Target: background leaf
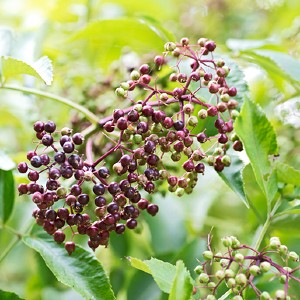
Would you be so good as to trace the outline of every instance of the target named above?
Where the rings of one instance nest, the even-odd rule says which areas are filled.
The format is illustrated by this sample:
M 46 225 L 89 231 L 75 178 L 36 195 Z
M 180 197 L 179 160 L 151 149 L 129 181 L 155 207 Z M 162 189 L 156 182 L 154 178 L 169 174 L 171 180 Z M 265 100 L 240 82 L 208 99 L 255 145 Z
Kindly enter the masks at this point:
M 169 300 L 186 300 L 190 299 L 192 292 L 193 288 L 192 279 L 189 272 L 188 271 L 182 261 L 177 261 L 176 266 L 176 273 L 172 286 L 169 298 Z
M 277 188 L 276 178 L 271 166 L 268 155 L 277 154 L 277 144 L 275 131 L 264 113 L 260 107 L 249 99 L 247 99 L 244 103 L 240 114 L 235 123 L 235 129 L 237 134 L 243 143 L 244 147 L 249 158 L 257 181 L 269 201 L 271 201 L 275 195 Z
M 86 299 L 108 300 L 115 299 L 113 292 L 110 285 L 109 280 L 102 267 L 99 261 L 96 260 L 95 256 L 91 253 L 76 245 L 76 250 L 69 256 L 63 246 L 55 243 L 52 238 L 36 226 L 35 225 L 30 236 L 23 237 L 23 242 L 30 247 L 40 253 L 46 264 L 60 282 L 71 287 L 79 293 Z
M 23 299 L 21 298 L 16 294 L 15 293 L 6 291 L 0 290 L 0 299 L 3 300 L 14 300 Z
M 49 58 L 45 56 L 40 58 L 40 59 L 33 63 L 28 63 L 24 61 L 8 56 L 1 56 L 2 74 L 5 80 L 10 77 L 14 77 L 17 75 L 23 74 L 30 75 L 43 80 L 47 85 L 51 85 L 53 79 L 52 64 Z
M 166 293 L 170 293 L 172 288 L 173 281 L 175 277 L 176 271 L 176 267 L 168 262 L 164 262 L 160 260 L 153 258 L 149 260 L 145 260 L 143 261 L 136 258 L 134 258 L 130 257 L 129 260 L 132 266 L 135 268 L 150 274 L 152 275 L 155 281 L 161 290 Z
M 300 183 L 300 171 L 295 169 L 293 167 L 281 162 L 277 162 L 276 165 L 277 177 L 278 181 L 283 182 L 289 184 L 298 185 L 299 187 Z

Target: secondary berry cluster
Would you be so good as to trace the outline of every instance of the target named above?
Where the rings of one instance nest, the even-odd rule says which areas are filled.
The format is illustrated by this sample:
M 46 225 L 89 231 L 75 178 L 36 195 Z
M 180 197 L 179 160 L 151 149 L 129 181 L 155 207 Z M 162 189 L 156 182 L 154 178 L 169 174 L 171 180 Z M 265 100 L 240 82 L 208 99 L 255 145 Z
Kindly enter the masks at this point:
M 247 292 L 251 291 L 256 294 L 248 297 L 256 297 L 261 300 L 282 300 L 291 299 L 288 295 L 289 281 L 293 280 L 300 282 L 299 278 L 295 276 L 295 272 L 300 269 L 299 265 L 295 266 L 291 269 L 291 263 L 299 262 L 299 255 L 293 251 L 289 251 L 286 245 L 281 244 L 279 237 L 271 237 L 268 245 L 260 251 L 243 244 L 234 236 L 227 236 L 222 239 L 223 245 L 228 249 L 224 252 L 214 252 L 211 248 L 209 239 L 208 250 L 203 252 L 203 257 L 205 261 L 199 264 L 194 271 L 198 274 L 197 281 L 198 285 L 194 287 L 195 294 L 199 288 L 201 294 L 206 296 L 202 299 L 211 300 L 219 299 L 218 290 L 230 290 L 233 300 L 242 300 L 247 298 Z M 257 285 L 263 281 L 263 276 L 269 281 L 277 280 L 277 285 L 278 289 L 272 293 L 259 289 Z
M 143 209 L 153 216 L 158 212 L 158 206 L 150 202 L 151 195 L 165 185 L 169 190 L 179 196 L 192 192 L 197 182 L 199 174 L 203 175 L 207 166 L 211 166 L 218 172 L 231 165 L 231 159 L 227 152 L 230 147 L 239 152 L 243 150 L 243 145 L 234 132 L 233 123 L 237 114 L 238 102 L 233 99 L 237 93 L 236 87 L 228 85 L 226 79 L 230 72 L 229 68 L 221 58 L 215 59 L 213 55 L 216 45 L 213 41 L 202 38 L 195 45 L 191 45 L 186 37 L 178 43 L 167 42 L 163 55 L 156 56 L 151 64 L 144 64 L 128 73 L 128 80 L 122 82 L 116 90 L 117 96 L 128 100 L 129 106 L 124 109 L 115 109 L 111 115 L 99 121 L 99 132 L 103 145 L 111 145 L 109 149 L 105 149 L 94 162 L 87 158 L 93 157 L 93 148 L 87 145 L 84 154 L 75 149 L 85 143 L 83 136 L 79 133 L 73 134 L 70 128 L 57 129 L 53 121 L 44 122 L 38 121 L 33 125 L 38 141 L 36 148 L 27 154 L 28 162 L 23 162 L 18 165 L 19 172 L 26 173 L 31 183 L 19 185 L 19 194 L 31 194 L 33 202 L 39 207 L 33 213 L 37 223 L 59 243 L 65 242 L 64 228 L 70 227 L 73 234 L 86 234 L 89 238 L 88 245 L 94 250 L 100 245 L 107 245 L 112 231 L 121 234 L 126 228 L 133 229 L 138 225 L 137 219 Z M 69 255 L 75 250 L 74 241 L 67 241 L 65 245 Z

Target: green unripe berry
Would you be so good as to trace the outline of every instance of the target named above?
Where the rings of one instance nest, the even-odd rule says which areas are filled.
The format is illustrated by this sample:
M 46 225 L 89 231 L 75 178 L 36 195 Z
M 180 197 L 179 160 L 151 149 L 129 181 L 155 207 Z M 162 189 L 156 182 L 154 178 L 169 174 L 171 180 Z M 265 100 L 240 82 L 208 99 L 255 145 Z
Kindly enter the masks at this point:
M 188 103 L 189 104 L 185 104 L 183 107 L 183 110 L 186 114 L 190 114 L 194 112 L 194 106 L 192 104 Z
M 289 273 L 292 271 L 292 268 L 288 267 L 283 267 L 283 269 Z
M 239 115 L 239 112 L 236 110 L 232 110 L 231 112 L 231 116 L 234 121 Z
M 211 251 L 207 250 L 202 253 L 202 254 L 205 260 L 211 260 L 213 257 L 213 252 Z
M 237 295 L 233 297 L 232 300 L 243 300 L 243 298 L 239 295 Z
M 213 155 L 217 156 L 218 155 L 223 155 L 223 149 L 220 147 L 216 147 L 213 153 Z
M 166 102 L 169 98 L 167 93 L 163 93 L 159 95 L 161 96 L 159 97 L 161 101 Z
M 210 288 L 212 288 L 216 287 L 216 283 L 211 281 L 212 282 L 210 282 L 206 285 Z
M 207 283 L 209 282 L 209 278 L 208 274 L 204 273 L 201 273 L 198 277 L 198 281 L 201 283 Z
M 61 186 L 62 187 L 59 187 L 56 192 L 56 194 L 59 196 L 57 197 L 64 198 L 67 194 L 67 190 L 66 188 Z
M 220 252 L 219 252 L 215 254 L 214 261 L 216 262 L 218 262 L 222 259 L 220 258 L 216 258 L 219 257 L 217 256 L 222 257 L 222 253 Z
M 72 132 L 72 129 L 68 128 L 69 127 L 65 127 L 61 129 L 61 135 L 64 136 L 62 135 L 66 135 L 70 136 Z
M 116 89 L 115 92 L 117 96 L 124 97 L 126 96 L 126 93 L 124 89 L 120 87 Z
M 215 277 L 219 280 L 223 280 L 221 279 L 225 278 L 225 272 L 222 270 L 218 270 L 217 272 L 216 270 Z
M 261 273 L 260 267 L 256 265 L 252 265 L 249 269 L 251 275 L 257 276 L 258 275 Z
M 232 246 L 230 246 L 234 249 L 236 249 L 240 247 L 240 243 L 238 239 L 236 237 L 232 236 L 231 235 L 232 242 Z
M 226 268 L 228 266 L 229 262 L 229 260 L 227 259 L 221 259 L 220 261 L 220 265 L 222 268 Z
M 260 268 L 263 273 L 264 271 L 264 273 L 269 271 L 271 267 L 271 264 L 269 262 L 265 261 L 265 262 L 260 263 Z
M 280 242 L 279 238 L 272 238 L 270 239 L 270 243 L 269 245 L 271 249 L 276 250 L 281 246 L 281 242 Z
M 216 65 L 219 67 L 223 67 L 225 65 L 225 61 L 221 58 L 220 58 L 216 61 Z
M 142 104 L 138 103 L 140 104 L 135 104 L 133 107 L 133 109 L 137 111 L 137 112 L 141 112 L 143 107 Z M 141 121 L 146 121 L 141 119 L 142 117 L 141 115 L 140 120 Z M 146 120 L 147 122 L 147 119 Z
M 177 186 L 170 186 L 169 184 L 168 189 L 168 191 L 172 193 L 176 191 L 177 190 Z
M 124 90 L 128 90 L 130 87 L 129 83 L 127 82 L 122 82 L 120 85 L 120 87 L 124 89 Z
M 226 269 L 225 272 L 225 278 L 233 278 L 235 276 L 235 272 L 231 269 Z
M 237 284 L 239 285 L 243 285 L 243 286 L 247 284 L 247 278 L 245 274 L 241 273 L 237 275 L 236 275 L 235 279 Z
M 162 124 L 160 123 L 153 123 L 151 127 L 151 131 L 155 133 L 159 133 L 162 129 Z
M 185 192 L 184 188 L 177 188 L 175 194 L 177 195 L 175 196 L 182 197 L 183 196 Z
M 197 126 L 198 122 L 198 120 L 196 116 L 191 116 L 191 118 L 190 116 L 187 122 L 187 124 L 190 126 L 194 126 L 192 127 Z
M 230 237 L 228 236 L 224 237 L 221 239 L 221 240 L 225 248 L 226 247 L 231 247 L 232 243 L 232 241 Z
M 285 300 L 287 299 L 285 294 L 284 290 L 277 290 L 275 294 L 276 300 Z
M 238 254 L 235 254 L 234 258 L 236 262 L 241 263 L 244 261 L 244 255 L 240 253 L 236 253 Z
M 207 118 L 207 114 L 208 115 L 206 110 L 204 109 L 200 109 L 198 112 L 198 116 L 200 119 L 204 119 Z
M 224 155 L 221 160 L 222 163 L 226 166 L 230 166 L 231 162 L 231 158 L 227 155 Z
M 142 136 L 140 134 L 137 134 L 133 135 L 133 142 L 138 145 L 139 144 L 142 142 Z
M 207 161 L 208 165 L 213 166 L 215 161 L 215 157 L 211 155 L 210 154 L 207 158 Z
M 220 97 L 220 99 L 221 101 L 226 103 L 230 100 L 230 96 L 226 93 L 227 94 L 222 94 Z
M 299 256 L 296 252 L 292 251 L 288 253 L 288 258 L 293 261 L 296 262 L 300 261 L 299 260 Z
M 209 300 L 216 300 L 216 297 L 213 295 L 206 295 L 208 296 L 204 299 Z
M 286 245 L 281 245 L 279 248 L 279 253 L 283 255 L 283 254 L 287 254 L 288 250 L 288 249 Z
M 265 291 L 263 292 L 262 292 L 260 296 L 260 300 L 271 300 L 271 297 L 269 293 Z
M 279 281 L 281 282 L 279 283 L 285 284 L 287 277 L 286 275 L 281 275 Z
M 140 77 L 140 73 L 138 71 L 134 70 L 133 70 L 130 75 L 130 78 L 133 80 L 138 80 Z
M 204 270 L 202 265 L 199 265 L 195 267 L 194 271 L 196 274 L 200 274 L 203 273 L 203 269 Z
M 176 44 L 172 42 L 168 42 L 164 45 L 164 49 L 167 51 L 171 51 L 175 50 L 176 46 Z
M 236 283 L 235 279 L 233 278 L 229 278 L 226 283 L 226 286 L 227 284 L 228 288 L 232 288 L 235 287 Z

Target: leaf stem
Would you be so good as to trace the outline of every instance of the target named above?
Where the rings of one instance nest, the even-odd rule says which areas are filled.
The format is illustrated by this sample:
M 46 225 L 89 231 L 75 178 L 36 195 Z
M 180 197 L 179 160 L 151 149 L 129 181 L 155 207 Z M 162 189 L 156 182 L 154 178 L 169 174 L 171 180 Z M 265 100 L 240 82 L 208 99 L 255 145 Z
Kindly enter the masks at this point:
M 41 91 L 36 89 L 18 86 L 10 85 L 4 85 L 0 87 L 0 88 L 22 92 L 26 94 L 30 94 L 38 96 L 47 98 L 64 104 L 82 113 L 90 122 L 97 125 L 99 120 L 98 117 L 89 110 L 83 106 L 68 99 L 51 93 Z

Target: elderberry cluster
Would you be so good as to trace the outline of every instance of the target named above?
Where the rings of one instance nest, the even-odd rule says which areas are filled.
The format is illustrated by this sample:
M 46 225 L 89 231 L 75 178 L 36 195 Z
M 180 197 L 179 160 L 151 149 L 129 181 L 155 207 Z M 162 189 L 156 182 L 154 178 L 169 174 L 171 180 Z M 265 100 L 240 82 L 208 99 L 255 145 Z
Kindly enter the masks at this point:
M 128 80 L 122 82 L 116 90 L 117 96 L 128 100 L 129 107 L 122 109 L 115 109 L 111 115 L 99 120 L 99 130 L 90 140 L 92 145 L 96 135 L 101 135 L 102 144 L 92 147 L 87 144 L 84 154 L 75 149 L 77 145 L 81 150 L 85 140 L 80 133 L 73 134 L 71 129 L 67 128 L 58 131 L 54 122 L 35 122 L 34 128 L 38 142 L 35 150 L 28 152 L 27 156 L 28 162 L 23 162 L 18 165 L 20 173 L 26 173 L 31 183 L 19 185 L 19 194 L 31 194 L 32 200 L 38 207 L 33 214 L 37 223 L 59 243 L 65 242 L 65 228 L 71 228 L 73 238 L 75 234 L 86 234 L 89 238 L 88 245 L 94 250 L 100 245 L 107 245 L 112 231 L 121 234 L 126 228 L 133 229 L 138 225 L 137 219 L 143 209 L 153 216 L 158 213 L 158 206 L 150 201 L 151 195 L 165 186 L 172 192 L 179 196 L 191 193 L 196 185 L 199 174 L 203 175 L 207 166 L 211 166 L 218 172 L 231 165 L 231 159 L 227 153 L 229 148 L 239 151 L 243 151 L 243 145 L 234 132 L 233 122 L 238 113 L 237 108 L 239 104 L 234 98 L 237 94 L 236 87 L 228 85 L 226 79 L 231 71 L 223 59 L 214 59 L 213 52 L 216 47 L 214 42 L 203 38 L 199 39 L 197 44 L 191 46 L 187 38 L 182 38 L 180 43 L 166 43 L 163 55 L 156 56 L 152 64 L 143 64 L 136 70 L 131 70 Z M 70 255 L 75 250 L 75 244 L 72 240 L 64 243 L 67 250 Z M 91 161 L 95 148 L 99 149 L 100 155 L 95 161 Z
M 251 291 L 255 293 L 251 298 L 255 295 L 259 300 L 273 300 L 271 299 L 282 300 L 291 299 L 288 294 L 289 282 L 291 280 L 300 281 L 294 274 L 300 268 L 299 265 L 292 268 L 288 266 L 292 263 L 299 262 L 299 255 L 293 251 L 289 251 L 286 245 L 282 245 L 278 237 L 271 237 L 268 245 L 260 251 L 258 251 L 249 246 L 242 244 L 235 236 L 227 236 L 222 239 L 223 245 L 228 249 L 224 252 L 215 252 L 211 249 L 209 240 L 208 250 L 204 251 L 202 255 L 205 261 L 199 264 L 194 271 L 198 274 L 197 281 L 198 285 L 193 288 L 196 294 L 198 289 L 203 297 L 200 299 L 211 300 L 218 299 L 221 295 L 217 294 L 220 289 L 224 292 L 224 287 L 231 291 L 234 300 L 240 300 L 247 299 L 247 292 Z M 257 284 L 262 281 L 262 277 L 266 277 L 269 280 L 277 280 L 280 288 L 272 292 L 265 291 L 258 288 Z

